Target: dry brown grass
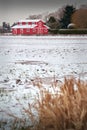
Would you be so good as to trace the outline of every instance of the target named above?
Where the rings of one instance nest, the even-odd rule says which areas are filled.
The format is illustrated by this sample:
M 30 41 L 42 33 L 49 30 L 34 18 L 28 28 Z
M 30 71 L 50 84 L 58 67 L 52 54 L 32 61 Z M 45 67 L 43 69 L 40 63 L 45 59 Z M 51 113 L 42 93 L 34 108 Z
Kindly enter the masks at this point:
M 43 87 L 43 83 L 41 81 L 37 83 L 36 83 L 32 81 L 33 85 L 37 86 L 40 91 L 40 94 L 38 94 L 38 98 L 36 103 L 31 105 L 29 105 L 29 109 L 27 109 L 23 108 L 24 112 L 27 113 L 27 114 L 31 120 L 33 125 L 30 127 L 17 129 L 20 130 L 87 130 L 87 83 L 85 80 L 84 82 L 78 79 L 72 78 L 69 79 L 65 78 L 63 83 L 61 83 L 61 87 L 60 87 L 60 83 L 56 82 L 55 78 L 54 77 L 54 81 L 51 85 L 54 91 L 54 94 L 50 92 Z M 32 111 L 32 107 L 37 110 L 38 113 L 37 122 L 35 116 Z M 60 91 L 56 91 L 59 86 L 60 88 Z M 15 128 L 13 126 L 12 130 Z M 17 123 L 17 119 L 14 117 L 16 120 Z M 24 122 L 23 122 L 24 124 L 26 123 Z
M 53 94 L 48 91 L 44 90 L 42 92 L 42 88 L 40 91 L 40 96 L 38 100 L 38 106 L 35 106 L 36 110 L 37 109 L 39 116 L 39 121 L 37 125 L 32 129 L 35 130 L 87 130 L 87 83 L 80 80 L 77 80 L 73 78 L 67 79 L 65 78 L 64 82 L 61 86 L 60 93 L 56 94 Z M 59 87 L 57 86 L 53 86 L 55 92 L 55 87 Z M 28 127 L 27 130 L 29 130 Z M 40 86 L 39 87 L 40 89 Z

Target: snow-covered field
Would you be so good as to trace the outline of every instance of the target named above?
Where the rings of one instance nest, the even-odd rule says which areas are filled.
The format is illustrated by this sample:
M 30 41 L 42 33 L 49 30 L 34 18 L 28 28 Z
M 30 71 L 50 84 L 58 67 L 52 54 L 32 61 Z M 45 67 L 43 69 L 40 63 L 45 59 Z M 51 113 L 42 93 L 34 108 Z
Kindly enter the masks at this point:
M 53 80 L 54 75 L 58 80 L 62 80 L 62 78 L 69 75 L 77 77 L 79 77 L 86 80 L 87 78 L 87 35 L 82 36 L 84 35 L 71 36 L 67 35 L 68 36 L 0 36 L 0 120 L 1 122 L 2 120 L 6 130 L 10 130 L 10 126 L 9 125 L 11 122 L 13 118 L 12 116 L 9 116 L 9 114 L 15 115 L 15 117 L 20 117 L 18 118 L 26 119 L 25 118 L 29 120 L 26 115 L 23 109 L 23 107 L 28 108 L 28 103 L 31 104 L 36 101 L 35 100 L 35 96 L 37 96 L 38 90 L 37 88 L 36 90 L 33 84 L 34 80 L 37 82 L 38 78 L 42 80 L 44 86 L 50 86 L 51 79 Z M 4 126 L 1 126 L 0 130 L 4 129 L 2 127 Z

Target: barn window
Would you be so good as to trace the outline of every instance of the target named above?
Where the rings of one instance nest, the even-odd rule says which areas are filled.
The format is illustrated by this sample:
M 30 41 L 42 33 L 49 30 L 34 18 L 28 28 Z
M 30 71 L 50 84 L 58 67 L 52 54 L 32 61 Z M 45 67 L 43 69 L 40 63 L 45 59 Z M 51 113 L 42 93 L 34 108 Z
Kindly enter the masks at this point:
M 39 22 L 39 26 L 42 26 L 42 22 Z
M 35 30 L 37 29 L 33 28 L 33 32 L 37 31 Z
M 42 29 L 43 28 L 39 28 L 40 32 Z
M 30 29 L 28 27 L 27 32 L 30 32 Z
M 23 33 L 23 29 L 21 27 L 20 32 L 22 35 Z

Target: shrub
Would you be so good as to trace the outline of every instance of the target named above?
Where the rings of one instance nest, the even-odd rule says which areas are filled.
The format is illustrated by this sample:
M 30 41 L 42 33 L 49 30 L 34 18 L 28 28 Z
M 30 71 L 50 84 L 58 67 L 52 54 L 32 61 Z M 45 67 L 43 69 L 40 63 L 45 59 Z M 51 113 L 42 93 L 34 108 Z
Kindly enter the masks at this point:
M 57 82 L 54 78 L 54 82 L 50 85 L 53 87 L 51 87 L 53 91 L 51 92 L 48 91 L 50 90 L 46 90 L 42 85 L 42 83 L 35 85 L 35 87 L 37 86 L 40 92 L 37 96 L 38 96 L 37 102 L 32 106 L 37 110 L 38 114 L 37 121 L 35 122 L 34 116 L 31 109 L 31 106 L 29 106 L 29 110 L 24 109 L 27 114 L 31 117 L 32 122 L 34 123 L 32 129 L 31 127 L 23 128 L 19 129 L 22 130 L 87 130 L 87 83 L 82 81 L 78 79 L 73 78 L 67 79 L 65 77 L 64 83 Z
M 59 32 L 59 34 L 87 34 L 87 29 L 60 29 Z

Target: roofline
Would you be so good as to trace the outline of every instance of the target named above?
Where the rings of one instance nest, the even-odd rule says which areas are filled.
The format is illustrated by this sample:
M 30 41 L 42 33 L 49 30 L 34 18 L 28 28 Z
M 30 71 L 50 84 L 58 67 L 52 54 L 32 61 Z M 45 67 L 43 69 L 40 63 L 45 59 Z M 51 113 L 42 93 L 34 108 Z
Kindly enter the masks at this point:
M 33 26 L 29 25 L 25 26 L 27 25 L 16 25 L 10 28 L 14 29 L 21 28 L 21 29 L 26 28 L 33 28 L 38 26 L 36 25 Z M 48 26 L 44 25 L 47 29 L 50 29 Z
M 51 28 L 46 25 L 43 26 L 47 27 L 49 29 Z
M 38 25 L 31 26 L 33 25 L 14 25 L 16 26 L 11 27 L 15 29 L 16 28 L 33 28 L 37 26 Z

